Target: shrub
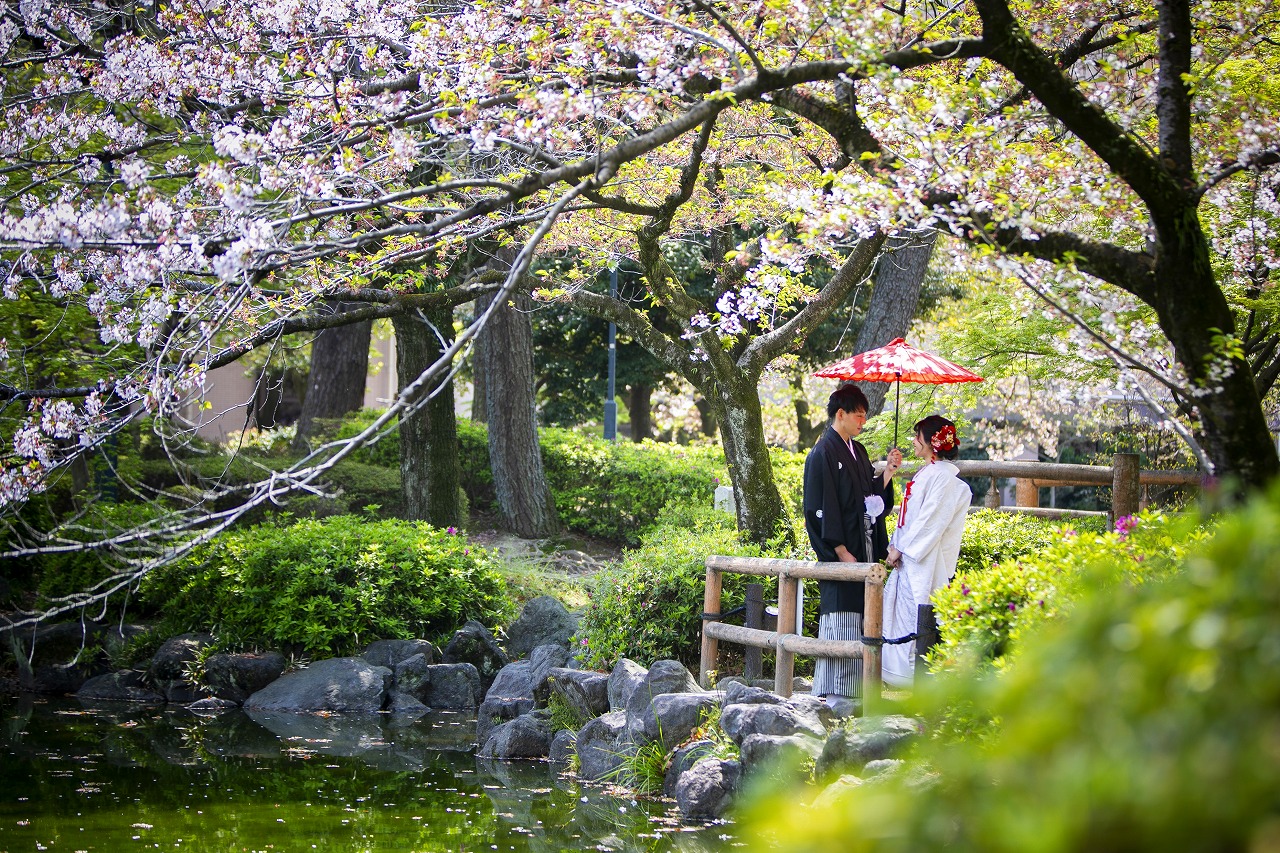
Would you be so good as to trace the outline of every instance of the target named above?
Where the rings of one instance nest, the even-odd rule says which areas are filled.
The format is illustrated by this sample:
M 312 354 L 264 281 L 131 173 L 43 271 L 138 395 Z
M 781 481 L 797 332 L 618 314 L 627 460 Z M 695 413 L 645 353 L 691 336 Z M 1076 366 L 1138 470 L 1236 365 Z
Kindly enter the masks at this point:
M 491 553 L 468 545 L 463 537 L 419 523 L 340 516 L 322 520 L 310 519 L 286 526 L 264 525 L 228 532 L 187 558 L 149 574 L 142 587 L 144 599 L 163 607 L 166 628 L 172 632 L 201 630 L 217 634 L 221 646 L 265 645 L 316 657 L 350 654 L 374 639 L 435 638 L 471 618 L 491 624 L 509 617 L 504 585 Z
M 1223 519 L 1206 541 L 1188 540 L 1186 554 L 1169 560 L 1171 577 L 1136 585 L 1116 582 L 1134 572 L 1134 559 L 1119 542 L 1085 565 L 1070 618 L 1056 620 L 1028 638 L 1017 660 L 1000 674 L 957 673 L 926 680 L 912 710 L 932 718 L 956 707 L 973 707 L 997 723 L 998 735 L 987 739 L 922 741 L 915 756 L 931 783 L 912 773 L 856 788 L 821 812 L 783 807 L 795 801 L 760 802 L 751 812 L 761 822 L 743 834 L 748 847 L 774 845 L 786 850 L 966 851 L 1044 853 L 1090 850 L 1267 850 L 1275 847 L 1280 779 L 1276 734 L 1280 727 L 1280 511 L 1280 489 Z
M 696 668 L 700 652 L 700 630 L 705 588 L 705 559 L 710 555 L 763 556 L 759 546 L 742 542 L 732 517 L 709 508 L 693 509 L 686 507 L 673 508 L 646 532 L 641 546 L 626 552 L 620 564 L 599 574 L 575 639 L 577 654 L 587 668 L 609 670 L 623 656 L 647 665 L 657 659 L 675 659 Z M 727 609 L 744 599 L 746 583 L 756 580 L 742 575 L 725 574 L 722 599 Z
M 1167 574 L 1185 555 L 1188 549 L 1209 534 L 1191 518 L 1145 513 L 1122 522 L 1125 530 L 1108 532 L 1080 532 L 1070 526 L 1042 525 L 1038 532 L 1033 525 L 1020 525 L 1028 541 L 1041 540 L 1040 547 L 986 568 L 961 570 L 951 584 L 935 593 L 933 601 L 940 626 L 941 642 L 930 657 L 935 666 L 952 664 L 960 657 L 973 654 L 1004 666 L 1004 659 L 1023 637 L 1041 629 L 1045 621 L 1056 617 L 1082 592 L 1081 585 L 1103 583 L 1104 576 L 1086 570 L 1098 564 L 1123 568 L 1119 575 L 1105 582 L 1139 582 Z M 978 534 L 983 548 L 999 538 Z M 977 528 L 1005 532 L 1011 528 L 987 524 Z
M 1039 551 L 1061 540 L 1064 525 L 1026 514 L 983 509 L 969 515 L 966 521 L 957 568 L 958 572 L 984 569 L 1012 558 Z M 1076 520 L 1065 526 L 1073 530 L 1102 532 L 1107 525 L 1102 518 L 1094 518 Z

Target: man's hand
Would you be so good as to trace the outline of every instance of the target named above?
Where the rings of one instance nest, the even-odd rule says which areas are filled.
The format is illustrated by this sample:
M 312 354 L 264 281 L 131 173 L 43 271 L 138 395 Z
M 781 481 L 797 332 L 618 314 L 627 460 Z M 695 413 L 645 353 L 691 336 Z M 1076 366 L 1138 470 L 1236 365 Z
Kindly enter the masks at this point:
M 903 463 L 903 456 L 901 451 L 895 447 L 890 450 L 888 454 L 885 468 L 883 474 L 884 481 L 886 484 L 894 477 L 901 467 Z
M 839 561 L 844 562 L 857 562 L 855 556 L 842 544 L 836 546 L 834 550 Z

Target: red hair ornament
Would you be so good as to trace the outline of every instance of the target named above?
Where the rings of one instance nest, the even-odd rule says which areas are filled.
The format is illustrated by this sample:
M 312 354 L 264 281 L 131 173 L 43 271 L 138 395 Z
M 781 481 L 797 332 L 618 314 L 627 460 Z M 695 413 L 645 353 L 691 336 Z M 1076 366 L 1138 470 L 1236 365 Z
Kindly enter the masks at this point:
M 937 452 L 941 452 L 953 450 L 958 447 L 958 440 L 956 431 L 954 426 L 947 424 L 940 428 L 930 439 L 930 443 L 933 449 Z

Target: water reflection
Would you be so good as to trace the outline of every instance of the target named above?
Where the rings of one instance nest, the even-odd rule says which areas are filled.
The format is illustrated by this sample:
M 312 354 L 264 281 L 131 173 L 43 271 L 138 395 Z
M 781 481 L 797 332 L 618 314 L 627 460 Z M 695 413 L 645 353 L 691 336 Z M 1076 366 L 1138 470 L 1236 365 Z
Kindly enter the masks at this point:
M 237 709 L 210 715 L 121 704 L 93 705 L 26 698 L 0 701 L 0 849 L 116 850 L 140 846 L 199 851 L 254 850 L 428 851 L 447 850 L 553 851 L 576 850 L 717 851 L 732 847 L 726 826 L 682 827 L 664 803 L 633 799 L 577 784 L 544 762 L 498 762 L 474 758 L 474 717 L 453 713 L 433 713 L 414 720 L 383 715 L 331 716 L 244 713 Z

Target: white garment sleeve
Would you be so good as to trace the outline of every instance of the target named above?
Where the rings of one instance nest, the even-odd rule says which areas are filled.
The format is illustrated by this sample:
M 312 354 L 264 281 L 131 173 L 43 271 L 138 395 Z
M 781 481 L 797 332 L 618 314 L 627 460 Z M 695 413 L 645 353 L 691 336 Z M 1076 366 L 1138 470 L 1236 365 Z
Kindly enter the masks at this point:
M 962 490 L 952 487 L 957 484 L 964 485 L 953 477 L 929 477 L 919 485 L 925 486 L 920 495 L 915 488 L 907 504 L 906 518 L 902 527 L 896 529 L 893 538 L 893 544 L 902 553 L 913 560 L 922 561 L 938 545 L 950 526 L 959 518 L 962 523 L 963 515 L 957 515 L 956 507 L 961 501 L 968 502 L 963 493 L 969 491 L 967 487 Z

